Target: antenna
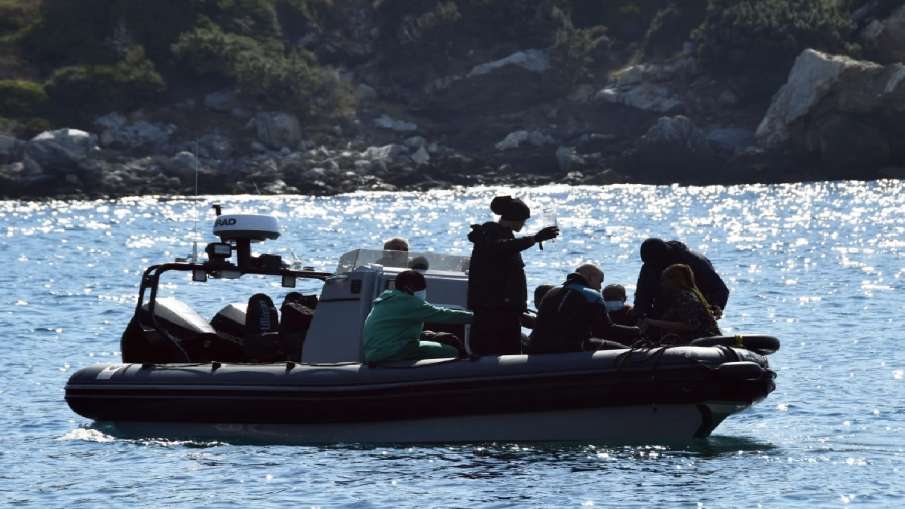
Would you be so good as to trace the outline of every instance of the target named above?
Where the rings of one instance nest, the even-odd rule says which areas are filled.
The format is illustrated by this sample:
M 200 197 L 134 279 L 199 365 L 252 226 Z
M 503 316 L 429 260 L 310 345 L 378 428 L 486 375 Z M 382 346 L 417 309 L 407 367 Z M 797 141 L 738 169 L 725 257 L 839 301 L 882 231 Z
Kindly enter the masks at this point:
M 198 225 L 197 227 L 198 211 L 199 181 L 199 142 L 196 138 L 195 142 L 194 169 L 195 203 L 193 207 L 193 234 L 192 257 L 191 259 L 193 264 L 197 263 L 198 255 Z

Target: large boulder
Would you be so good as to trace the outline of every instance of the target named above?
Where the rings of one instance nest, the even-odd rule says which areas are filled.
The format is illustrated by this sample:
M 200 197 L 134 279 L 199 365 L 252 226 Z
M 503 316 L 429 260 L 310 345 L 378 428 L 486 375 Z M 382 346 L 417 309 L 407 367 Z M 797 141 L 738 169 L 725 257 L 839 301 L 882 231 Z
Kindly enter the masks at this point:
M 123 115 L 119 113 L 111 113 L 95 119 L 95 124 L 101 131 L 99 142 L 101 146 L 110 148 L 127 150 L 156 149 L 166 145 L 178 128 L 172 124 L 153 123 L 143 120 L 131 122 Z
M 206 108 L 212 111 L 224 113 L 228 113 L 236 108 L 240 107 L 236 91 L 231 89 L 224 89 L 207 94 L 204 99 L 204 104 Z
M 261 112 L 256 114 L 254 118 L 258 139 L 264 144 L 274 149 L 280 149 L 284 147 L 292 148 L 296 148 L 302 138 L 301 127 L 298 118 L 293 114 L 282 112 Z
M 880 65 L 872 62 L 860 61 L 843 56 L 829 55 L 812 50 L 806 50 L 797 58 L 786 83 L 775 96 L 756 132 L 756 139 L 762 147 L 772 150 L 784 150 L 813 158 L 817 162 L 830 168 L 873 166 L 894 163 L 905 155 L 901 140 L 905 123 L 905 64 Z
M 541 146 L 554 144 L 555 140 L 551 136 L 538 131 L 519 130 L 510 133 L 502 140 L 495 144 L 495 148 L 499 151 L 513 150 L 525 146 L 541 147 Z
M 659 114 L 672 114 L 682 111 L 685 107 L 685 103 L 675 87 L 694 76 L 698 69 L 696 61 L 690 58 L 684 58 L 665 64 L 641 64 L 633 65 L 614 73 L 606 87 L 596 93 L 595 98 L 598 102 L 623 105 L 647 112 Z
M 0 134 L 0 164 L 4 164 L 19 161 L 22 157 L 24 149 L 25 143 L 14 137 Z
M 883 20 L 874 20 L 864 28 L 861 34 L 863 44 L 873 58 L 882 63 L 905 62 L 905 5 L 902 5 L 887 18 Z
M 498 60 L 486 62 L 473 66 L 468 73 L 443 77 L 432 82 L 425 87 L 428 109 L 461 113 L 489 113 L 523 109 L 525 105 L 555 96 L 558 92 L 551 77 L 550 51 L 543 49 L 527 49 L 515 52 Z
M 70 169 L 79 163 L 87 159 L 97 148 L 97 137 L 87 132 L 75 129 L 65 128 L 56 130 L 43 132 L 33 138 L 25 146 L 25 156 L 27 164 L 31 166 L 35 165 L 46 173 L 59 173 Z

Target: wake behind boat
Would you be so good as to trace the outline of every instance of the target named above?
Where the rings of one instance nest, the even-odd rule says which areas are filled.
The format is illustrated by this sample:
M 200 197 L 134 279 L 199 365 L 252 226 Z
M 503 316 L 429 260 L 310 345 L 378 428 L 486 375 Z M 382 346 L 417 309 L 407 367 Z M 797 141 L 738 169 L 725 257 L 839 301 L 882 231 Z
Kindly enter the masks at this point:
M 76 413 L 101 423 L 114 423 L 120 429 L 159 433 L 174 426 L 193 435 L 315 443 L 334 442 L 585 441 L 675 441 L 707 436 L 726 418 L 765 398 L 774 388 L 774 376 L 765 356 L 779 348 L 776 339 L 762 336 L 704 338 L 692 346 L 644 348 L 556 354 L 491 356 L 463 359 L 436 359 L 372 365 L 362 362 L 362 327 L 375 298 L 417 257 L 425 261 L 430 303 L 465 308 L 469 258 L 432 253 L 356 250 L 343 255 L 335 273 L 289 269 L 277 255 L 252 256 L 251 243 L 279 237 L 277 221 L 265 216 L 219 215 L 213 231 L 222 241 L 207 245 L 208 260 L 202 263 L 180 262 L 151 266 L 143 274 L 135 314 L 122 337 L 123 364 L 90 366 L 73 374 L 66 387 L 66 401 Z M 157 297 L 163 274 L 191 272 L 194 281 L 254 274 L 279 277 L 283 286 L 292 288 L 301 277 L 325 281 L 319 297 L 301 296 L 311 313 L 291 316 L 284 304 L 282 323 L 269 297 L 254 296 L 248 303 L 228 305 L 208 321 L 179 300 Z M 467 340 L 467 326 L 453 332 Z

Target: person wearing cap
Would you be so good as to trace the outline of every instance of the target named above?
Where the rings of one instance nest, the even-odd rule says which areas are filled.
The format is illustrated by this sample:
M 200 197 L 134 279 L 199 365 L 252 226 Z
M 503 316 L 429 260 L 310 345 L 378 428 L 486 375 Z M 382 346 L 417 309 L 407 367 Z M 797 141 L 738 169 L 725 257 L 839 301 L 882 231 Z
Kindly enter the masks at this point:
M 521 319 L 527 308 L 527 286 L 523 260 L 520 253 L 537 243 L 556 238 L 560 230 L 555 226 L 546 227 L 534 235 L 516 238 L 514 233 L 520 231 L 530 216 L 530 209 L 522 200 L 508 196 L 494 197 L 490 205 L 491 210 L 501 217 L 497 222 L 488 222 L 481 225 L 472 225 L 468 238 L 473 244 L 469 270 L 468 306 L 474 313 L 474 321 L 471 329 L 470 344 L 472 355 L 504 355 L 521 353 Z
M 467 324 L 472 322 L 472 312 L 439 307 L 426 302 L 426 281 L 424 275 L 415 270 L 406 270 L 398 274 L 395 281 L 395 289 L 386 290 L 376 299 L 364 325 L 364 358 L 366 362 L 376 363 L 435 358 L 453 358 L 464 356 L 464 348 L 460 349 L 460 339 L 451 334 L 424 331 L 424 322 L 440 324 Z
M 660 318 L 665 311 L 669 303 L 662 295 L 661 274 L 668 267 L 675 264 L 689 265 L 698 287 L 708 302 L 715 317 L 720 318 L 729 298 L 729 289 L 715 270 L 710 260 L 703 255 L 691 250 L 683 243 L 675 240 L 667 241 L 657 238 L 649 238 L 641 244 L 640 253 L 643 264 L 639 273 L 635 295 L 633 312 L 637 318 Z

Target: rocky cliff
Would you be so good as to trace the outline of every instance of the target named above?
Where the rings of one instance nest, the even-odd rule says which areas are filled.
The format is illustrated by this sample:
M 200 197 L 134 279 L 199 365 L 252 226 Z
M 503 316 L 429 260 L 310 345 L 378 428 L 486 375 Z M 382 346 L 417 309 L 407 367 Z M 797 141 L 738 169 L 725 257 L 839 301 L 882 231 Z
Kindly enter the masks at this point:
M 227 3 L 202 0 L 140 4 L 123 0 L 85 0 L 76 13 L 66 0 L 0 3 L 0 88 L 0 197 L 89 196 L 193 192 L 196 170 L 203 193 L 336 193 L 364 189 L 393 190 L 493 183 L 535 184 L 553 182 L 601 184 L 627 182 L 707 184 L 849 178 L 901 177 L 905 172 L 905 121 L 905 7 L 902 2 L 814 0 L 779 4 L 771 0 L 722 1 L 438 0 L 245 0 Z

